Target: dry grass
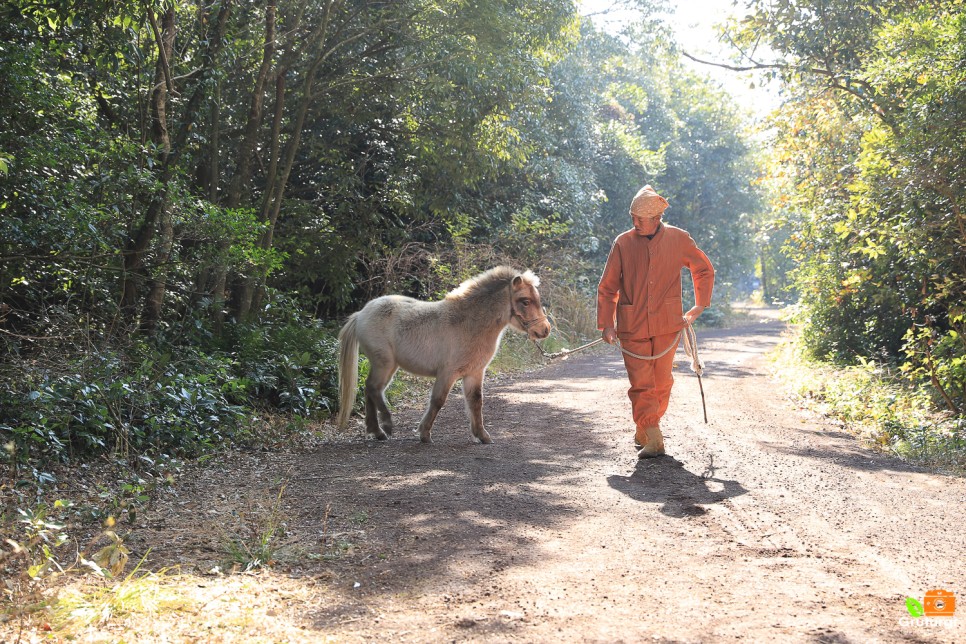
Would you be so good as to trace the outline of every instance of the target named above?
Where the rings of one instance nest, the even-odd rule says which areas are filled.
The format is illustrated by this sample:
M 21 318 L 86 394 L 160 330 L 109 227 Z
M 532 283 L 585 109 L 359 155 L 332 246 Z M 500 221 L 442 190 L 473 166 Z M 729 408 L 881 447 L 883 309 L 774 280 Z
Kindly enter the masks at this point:
M 334 601 L 324 584 L 315 579 L 293 579 L 269 570 L 249 574 L 199 576 L 166 571 L 131 576 L 116 582 L 92 581 L 88 578 L 76 579 L 61 589 L 56 598 L 50 600 L 47 607 L 21 619 L 0 623 L 0 641 L 25 643 L 46 641 L 97 642 L 236 642 L 335 641 L 312 629 L 307 617 Z
M 923 389 L 910 386 L 896 369 L 870 361 L 856 366 L 844 367 L 805 358 L 796 338 L 791 338 L 772 355 L 776 373 L 785 385 L 807 406 L 822 414 L 839 420 L 845 428 L 862 439 L 869 445 L 894 455 L 936 470 L 961 475 L 966 471 L 966 436 L 963 432 L 961 419 L 938 409 Z

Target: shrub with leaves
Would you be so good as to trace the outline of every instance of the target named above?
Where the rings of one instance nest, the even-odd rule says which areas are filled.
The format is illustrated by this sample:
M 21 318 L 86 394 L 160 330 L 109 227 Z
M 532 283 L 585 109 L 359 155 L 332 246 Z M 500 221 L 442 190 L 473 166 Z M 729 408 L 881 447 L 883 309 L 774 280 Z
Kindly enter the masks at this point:
M 63 365 L 29 369 L 21 363 L 20 370 L 6 374 L 2 393 L 3 409 L 0 413 L 0 434 L 6 447 L 1 458 L 24 462 L 36 459 L 66 460 L 78 456 L 90 456 L 110 450 L 123 455 L 162 450 L 191 454 L 221 443 L 237 427 L 243 409 L 230 399 L 235 389 L 230 361 L 223 356 L 204 354 L 196 350 L 180 349 L 178 355 L 140 346 L 126 355 L 118 351 L 104 351 L 76 358 Z
M 245 404 L 263 408 L 274 408 L 300 416 L 310 416 L 334 409 L 338 388 L 337 358 L 338 346 L 335 330 L 329 328 L 321 322 L 301 315 L 294 307 L 284 302 L 271 305 L 258 325 L 239 325 L 233 329 L 234 336 L 224 348 L 232 354 L 232 365 L 239 393 L 246 395 Z

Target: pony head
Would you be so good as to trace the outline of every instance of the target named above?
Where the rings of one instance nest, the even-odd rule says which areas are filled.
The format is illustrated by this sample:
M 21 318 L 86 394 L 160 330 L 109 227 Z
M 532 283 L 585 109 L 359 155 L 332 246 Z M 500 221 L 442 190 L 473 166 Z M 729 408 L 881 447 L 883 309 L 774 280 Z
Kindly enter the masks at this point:
M 551 326 L 542 305 L 541 299 L 537 288 L 540 282 L 539 278 L 528 270 L 513 277 L 511 284 L 511 311 L 510 326 L 516 330 L 527 334 L 532 341 L 545 338 L 551 333 Z

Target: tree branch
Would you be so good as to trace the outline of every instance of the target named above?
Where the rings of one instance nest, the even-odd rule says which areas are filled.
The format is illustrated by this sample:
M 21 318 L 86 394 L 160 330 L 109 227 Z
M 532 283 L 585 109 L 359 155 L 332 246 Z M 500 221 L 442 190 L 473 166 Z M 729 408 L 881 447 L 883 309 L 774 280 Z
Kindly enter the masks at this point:
M 743 66 L 732 65 L 704 60 L 691 55 L 684 51 L 680 51 L 683 56 L 700 64 L 722 68 L 737 72 L 771 70 L 792 71 L 811 74 L 828 78 L 830 88 L 842 91 L 853 96 L 872 110 L 880 120 L 891 128 L 895 127 L 895 119 L 890 115 L 891 110 L 887 110 L 873 100 L 865 93 L 859 91 L 854 87 L 860 87 L 867 90 L 870 95 L 874 89 L 867 82 L 850 78 L 843 84 L 838 75 L 828 69 L 817 67 L 800 67 L 787 63 L 760 63 L 745 55 L 751 61 L 751 65 Z
M 159 57 L 168 91 L 172 96 L 178 96 L 173 84 L 170 67 L 161 33 L 153 10 L 149 8 L 147 12 L 148 18 L 156 41 L 158 45 Z

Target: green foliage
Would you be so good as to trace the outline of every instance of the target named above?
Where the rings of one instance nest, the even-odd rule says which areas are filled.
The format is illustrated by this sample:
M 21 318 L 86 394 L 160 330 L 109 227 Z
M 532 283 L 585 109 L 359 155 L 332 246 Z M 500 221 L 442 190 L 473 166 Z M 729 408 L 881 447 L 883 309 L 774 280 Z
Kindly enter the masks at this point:
M 787 343 L 776 356 L 779 376 L 785 384 L 817 411 L 838 419 L 850 430 L 880 448 L 907 459 L 961 473 L 966 469 L 966 422 L 948 413 L 937 412 L 928 392 L 917 385 L 917 380 L 883 362 L 861 359 L 855 366 L 843 367 L 816 360 L 810 356 L 803 337 L 794 342 Z
M 233 387 L 245 404 L 268 409 L 279 409 L 294 415 L 308 417 L 335 409 L 338 396 L 337 350 L 336 333 L 317 320 L 305 319 L 294 311 L 286 302 L 282 301 L 271 307 L 258 325 L 239 325 L 231 330 L 232 336 L 222 340 L 232 351 Z
M 103 350 L 96 354 L 79 358 L 56 370 L 32 371 L 9 374 L 3 392 L 4 413 L 0 422 L 0 437 L 13 445 L 6 457 L 22 462 L 38 459 L 65 459 L 111 451 L 123 455 L 168 449 L 183 453 L 194 453 L 220 445 L 239 425 L 243 410 L 230 400 L 236 389 L 227 359 L 182 349 L 176 359 L 171 354 L 142 347 L 127 355 Z
M 944 332 L 927 322 L 924 326 L 915 325 L 907 331 L 905 338 L 904 352 L 907 359 L 901 366 L 904 373 L 920 382 L 929 382 L 949 406 L 954 407 L 962 401 L 966 401 L 966 345 L 960 332 L 954 329 L 949 329 Z M 963 313 L 951 315 L 950 321 L 957 328 L 963 329 Z
M 963 340 L 962 303 L 966 297 L 966 252 L 963 221 L 966 141 L 960 125 L 966 115 L 966 7 L 958 0 L 939 2 L 885 3 L 856 10 L 847 3 L 783 2 L 766 10 L 762 4 L 735 36 L 741 43 L 763 38 L 785 59 L 781 66 L 793 97 L 777 120 L 776 154 L 770 167 L 776 226 L 793 227 L 785 247 L 798 264 L 795 283 L 801 295 L 806 341 L 812 353 L 850 365 L 867 358 L 900 365 L 907 376 L 930 390 L 937 405 L 961 416 L 966 410 L 961 364 L 966 350 Z M 823 22 L 820 32 L 810 33 L 817 19 Z
M 330 411 L 337 393 L 336 342 L 334 333 L 318 321 L 305 320 L 284 303 L 276 311 L 269 311 L 260 325 L 234 325 L 208 350 L 166 342 L 159 347 L 147 342 L 120 350 L 101 349 L 98 353 L 80 356 L 65 364 L 30 370 L 25 364 L 3 374 L 0 438 L 8 447 L 0 459 L 18 463 L 89 456 L 108 451 L 123 455 L 161 452 L 194 454 L 219 448 L 228 440 L 246 438 L 244 420 L 253 408 L 278 409 L 295 416 L 307 417 Z

